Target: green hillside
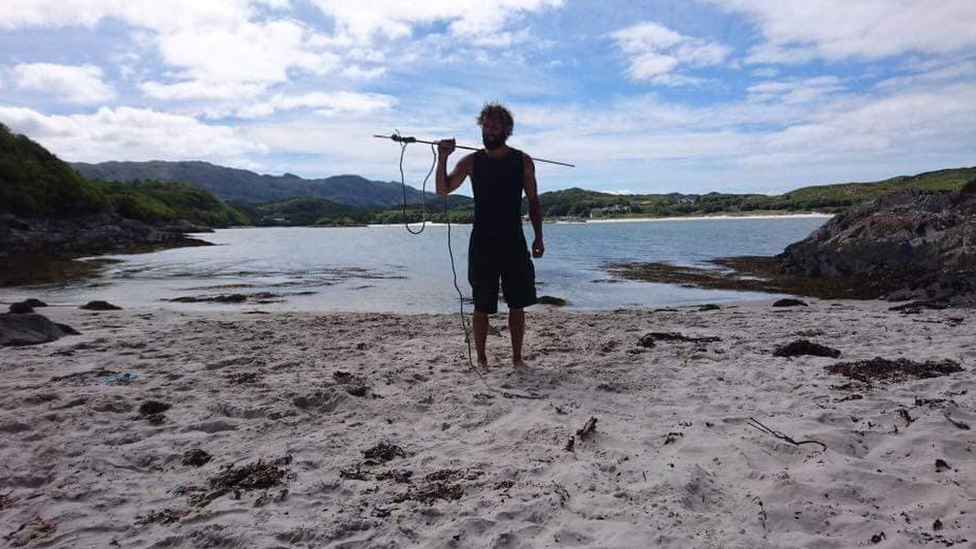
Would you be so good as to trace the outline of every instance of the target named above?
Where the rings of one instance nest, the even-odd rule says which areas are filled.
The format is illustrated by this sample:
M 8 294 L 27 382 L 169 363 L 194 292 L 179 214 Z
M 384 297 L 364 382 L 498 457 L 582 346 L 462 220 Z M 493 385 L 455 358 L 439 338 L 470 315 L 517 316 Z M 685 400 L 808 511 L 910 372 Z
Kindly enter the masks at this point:
M 25 136 L 12 133 L 5 125 L 0 124 L 0 213 L 8 213 L 24 217 L 74 216 L 99 212 L 107 208 L 108 202 L 105 196 L 93 188 L 91 184 L 70 167 L 40 145 Z
M 706 215 L 719 213 L 730 214 L 760 212 L 781 212 L 814 211 L 836 213 L 858 203 L 889 192 L 904 190 L 927 190 L 960 191 L 967 183 L 976 179 L 976 167 L 929 171 L 912 176 L 900 176 L 876 182 L 838 184 L 804 187 L 781 195 L 741 194 L 724 193 L 690 194 L 671 193 L 667 194 L 616 195 L 575 188 L 541 194 L 540 198 L 546 217 L 588 217 L 592 214 L 601 217 Z
M 358 223 L 356 217 L 359 211 L 353 208 L 323 198 L 309 197 L 302 196 L 280 201 L 261 204 L 251 204 L 243 202 L 233 202 L 233 206 L 250 218 L 252 224 L 259 226 L 307 226 L 319 224 L 328 225 L 353 225 Z
M 92 186 L 104 195 L 115 212 L 123 217 L 151 223 L 185 220 L 192 223 L 214 227 L 221 227 L 250 224 L 248 217 L 230 206 L 220 201 L 204 190 L 183 183 L 173 182 L 164 183 L 143 181 L 126 184 L 116 182 L 92 181 Z
M 0 212 L 24 218 L 63 218 L 102 213 L 114 213 L 125 218 L 151 223 L 185 220 L 192 223 L 218 227 L 249 223 L 247 218 L 205 191 L 182 183 L 137 182 L 132 184 L 87 180 L 67 164 L 26 136 L 14 134 L 5 126 L 0 123 Z
M 830 201 L 845 205 L 849 205 L 893 191 L 914 189 L 927 190 L 960 191 L 967 181 L 976 179 L 976 167 L 949 169 L 921 173 L 913 176 L 898 176 L 883 181 L 863 183 L 849 183 L 804 187 L 784 194 L 783 197 L 789 200 L 801 202 Z

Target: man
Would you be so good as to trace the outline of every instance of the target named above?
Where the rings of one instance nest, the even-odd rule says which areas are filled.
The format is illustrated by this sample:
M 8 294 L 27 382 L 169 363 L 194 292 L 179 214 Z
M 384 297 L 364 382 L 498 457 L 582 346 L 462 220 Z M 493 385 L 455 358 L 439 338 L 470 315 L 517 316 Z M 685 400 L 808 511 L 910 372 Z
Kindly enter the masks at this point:
M 438 195 L 446 195 L 460 187 L 467 177 L 471 176 L 475 207 L 475 220 L 469 244 L 469 262 L 468 277 L 474 300 L 473 327 L 479 367 L 487 367 L 486 342 L 489 325 L 488 315 L 497 312 L 499 278 L 509 310 L 508 323 L 511 337 L 513 366 L 523 367 L 522 348 L 525 322 L 524 307 L 536 304 L 535 275 L 522 229 L 521 210 L 523 189 L 528 201 L 529 213 L 535 236 L 532 246 L 532 257 L 543 257 L 542 212 L 538 196 L 533 160 L 526 154 L 505 144 L 514 127 L 513 115 L 504 107 L 493 102 L 484 106 L 477 120 L 482 130 L 484 149 L 463 157 L 448 176 L 446 159 L 455 149 L 455 139 L 441 140 L 438 144 L 438 161 L 436 177 L 436 191 Z

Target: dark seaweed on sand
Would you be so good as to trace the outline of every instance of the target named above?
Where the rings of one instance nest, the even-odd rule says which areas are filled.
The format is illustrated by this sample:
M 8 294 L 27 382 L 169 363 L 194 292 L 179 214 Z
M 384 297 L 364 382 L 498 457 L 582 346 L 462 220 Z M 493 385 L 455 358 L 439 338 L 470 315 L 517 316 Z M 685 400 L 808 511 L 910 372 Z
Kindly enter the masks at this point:
M 806 355 L 824 357 L 837 358 L 842 354 L 839 350 L 803 339 L 800 339 L 783 346 L 777 347 L 773 353 L 774 356 L 781 357 L 787 357 L 802 356 Z
M 211 489 L 221 492 L 227 492 L 233 490 L 253 490 L 270 488 L 280 484 L 288 473 L 287 469 L 278 465 L 280 460 L 272 461 L 257 460 L 259 461 L 238 467 L 228 467 L 215 474 L 210 480 Z
M 868 360 L 839 363 L 825 367 L 829 373 L 841 375 L 864 382 L 883 381 L 896 382 L 911 379 L 917 379 L 939 377 L 963 371 L 958 362 L 948 359 L 937 361 L 916 362 L 903 358 L 890 360 L 878 357 Z
M 406 453 L 402 447 L 383 441 L 373 447 L 363 451 L 364 456 L 367 464 L 375 464 L 387 462 L 397 457 L 406 458 Z

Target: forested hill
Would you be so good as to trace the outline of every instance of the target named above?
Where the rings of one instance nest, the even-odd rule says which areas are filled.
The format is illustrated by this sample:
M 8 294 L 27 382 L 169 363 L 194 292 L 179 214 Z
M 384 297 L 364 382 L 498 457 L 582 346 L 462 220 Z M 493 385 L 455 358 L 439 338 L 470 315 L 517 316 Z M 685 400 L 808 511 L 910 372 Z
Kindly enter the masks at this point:
M 763 212 L 789 212 L 802 211 L 839 212 L 853 205 L 889 192 L 901 190 L 935 190 L 958 191 L 969 181 L 976 179 L 976 166 L 927 172 L 911 176 L 900 176 L 876 182 L 848 183 L 804 187 L 779 195 L 714 193 L 702 194 L 684 194 L 680 193 L 617 195 L 575 188 L 544 193 L 540 197 L 546 217 L 568 217 L 671 216 L 721 214 L 739 214 Z
M 153 181 L 180 181 L 204 188 L 222 200 L 252 203 L 274 202 L 299 197 L 323 198 L 347 206 L 363 208 L 388 207 L 401 204 L 403 200 L 403 190 L 400 182 L 386 182 L 374 181 L 355 175 L 339 175 L 321 179 L 305 179 L 289 173 L 280 176 L 264 175 L 246 170 L 226 167 L 200 161 L 167 162 L 163 161 L 135 162 L 111 162 L 93 164 L 75 163 L 71 165 L 88 178 L 125 182 L 138 180 Z M 407 203 L 420 203 L 424 197 L 418 189 L 407 186 Z M 427 200 L 432 201 L 436 196 L 428 191 Z
M 0 123 L 0 214 L 6 214 L 25 219 L 60 219 L 101 214 L 117 215 L 123 218 L 149 223 L 162 223 L 182 221 L 213 227 L 245 224 L 249 221 L 238 212 L 203 190 L 181 183 L 140 182 L 128 185 L 111 182 L 89 181 L 42 146 L 23 135 L 14 134 L 4 125 Z

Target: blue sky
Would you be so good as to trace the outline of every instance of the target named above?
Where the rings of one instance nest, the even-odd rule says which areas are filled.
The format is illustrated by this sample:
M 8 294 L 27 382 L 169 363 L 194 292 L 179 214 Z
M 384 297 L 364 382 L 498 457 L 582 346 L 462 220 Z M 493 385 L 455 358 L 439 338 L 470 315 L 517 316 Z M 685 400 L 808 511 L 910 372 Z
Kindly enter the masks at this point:
M 430 138 L 454 136 L 471 145 L 481 141 L 474 119 L 484 101 L 500 100 L 514 111 L 517 126 L 511 144 L 535 156 L 577 163 L 577 169 L 539 166 L 541 191 L 577 186 L 613 192 L 782 192 L 805 184 L 871 180 L 941 168 L 976 165 L 976 4 L 971 0 L 714 0 L 649 2 L 546 0 L 428 0 L 424 2 L 373 0 L 6 0 L 0 6 L 0 121 L 71 161 L 196 159 L 273 174 L 288 172 L 311 178 L 351 172 L 380 180 L 397 179 L 397 146 L 368 137 L 394 131 Z M 419 145 L 408 151 L 408 177 L 418 186 L 430 160 L 430 152 Z

